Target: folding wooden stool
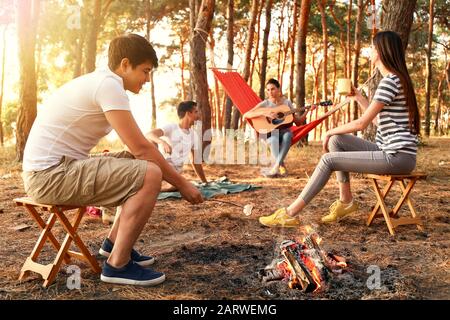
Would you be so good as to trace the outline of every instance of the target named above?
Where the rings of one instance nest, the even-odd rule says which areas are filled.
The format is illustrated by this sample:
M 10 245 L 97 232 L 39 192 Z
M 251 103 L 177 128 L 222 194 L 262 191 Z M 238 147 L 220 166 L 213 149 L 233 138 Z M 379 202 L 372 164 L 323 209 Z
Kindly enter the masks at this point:
M 407 175 L 385 175 L 367 174 L 366 177 L 370 179 L 377 198 L 377 202 L 367 221 L 367 226 L 370 226 L 376 216 L 377 217 L 383 216 L 386 222 L 388 228 L 391 235 L 395 234 L 394 229 L 400 225 L 415 224 L 420 231 L 423 231 L 423 226 L 422 219 L 417 214 L 413 206 L 413 204 L 410 198 L 410 193 L 415 185 L 416 181 L 426 179 L 427 175 L 423 173 L 414 173 Z M 402 192 L 401 196 L 394 208 L 389 211 L 385 203 L 385 200 L 389 192 L 398 180 Z M 412 217 L 402 217 L 396 218 L 400 209 L 405 202 L 408 204 Z M 387 181 L 382 191 L 377 181 Z M 381 209 L 381 213 L 377 212 Z
M 84 206 L 66 206 L 50 205 L 38 203 L 29 198 L 18 198 L 13 201 L 19 206 L 24 206 L 38 224 L 42 231 L 30 255 L 26 260 L 20 272 L 19 280 L 23 279 L 27 274 L 31 271 L 41 274 L 44 280 L 43 287 L 47 288 L 54 280 L 61 266 L 62 262 L 69 263 L 71 257 L 87 262 L 95 273 L 100 273 L 101 269 L 96 259 L 90 253 L 77 233 L 77 230 L 86 209 Z M 58 251 L 55 259 L 52 263 L 45 265 L 36 262 L 39 255 L 47 240 L 49 239 L 54 248 Z M 52 229 L 57 219 L 66 231 L 66 235 L 61 245 L 52 233 Z M 66 216 L 65 211 L 78 209 L 72 225 Z M 37 210 L 38 209 L 50 212 L 50 215 L 46 223 L 41 217 Z M 72 240 L 77 245 L 81 252 L 77 252 L 69 250 Z

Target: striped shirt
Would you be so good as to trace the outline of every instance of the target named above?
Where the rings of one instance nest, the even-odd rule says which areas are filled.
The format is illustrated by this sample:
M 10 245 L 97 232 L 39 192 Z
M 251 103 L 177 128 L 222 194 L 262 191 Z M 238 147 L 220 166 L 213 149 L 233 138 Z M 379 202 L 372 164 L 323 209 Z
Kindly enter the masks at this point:
M 409 127 L 409 114 L 407 105 L 401 82 L 398 76 L 393 74 L 389 74 L 381 80 L 375 93 L 373 99 L 385 105 L 378 115 L 378 126 L 376 136 L 376 142 L 379 148 L 387 153 L 403 152 L 415 155 L 417 151 L 417 144 L 418 142 L 417 135 L 411 133 Z

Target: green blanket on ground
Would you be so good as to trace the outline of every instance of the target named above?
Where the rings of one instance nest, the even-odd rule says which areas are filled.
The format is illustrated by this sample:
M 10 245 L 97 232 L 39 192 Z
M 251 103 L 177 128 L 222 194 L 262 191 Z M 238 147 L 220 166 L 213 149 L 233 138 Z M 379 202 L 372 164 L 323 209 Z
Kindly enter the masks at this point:
M 194 182 L 194 184 L 200 191 L 205 199 L 206 199 L 222 194 L 226 194 L 237 193 L 249 190 L 254 190 L 262 187 L 256 186 L 249 184 L 245 184 L 233 183 L 229 181 L 227 177 L 222 177 L 215 181 L 211 182 L 207 184 Z M 182 198 L 180 192 L 176 191 L 172 192 L 160 192 L 158 196 L 158 200 L 161 200 L 171 198 Z

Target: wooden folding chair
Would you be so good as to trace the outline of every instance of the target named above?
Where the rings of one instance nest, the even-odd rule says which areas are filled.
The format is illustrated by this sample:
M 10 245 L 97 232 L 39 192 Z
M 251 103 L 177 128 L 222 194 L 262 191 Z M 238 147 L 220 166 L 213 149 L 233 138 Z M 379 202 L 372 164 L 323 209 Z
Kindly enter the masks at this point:
M 18 198 L 13 201 L 19 206 L 24 206 L 42 230 L 42 231 L 30 255 L 26 260 L 20 272 L 19 280 L 23 279 L 31 271 L 41 274 L 44 280 L 43 287 L 47 288 L 54 280 L 61 267 L 62 262 L 69 263 L 71 257 L 87 262 L 95 273 L 100 273 L 101 269 L 96 259 L 90 253 L 77 233 L 77 230 L 86 209 L 84 206 L 62 206 L 37 203 L 30 198 Z M 44 265 L 37 262 L 38 257 L 47 240 L 48 239 L 57 251 L 57 255 L 52 263 Z M 52 233 L 52 229 L 57 219 L 67 232 L 61 245 Z M 72 210 L 77 210 L 73 224 L 72 225 L 66 216 L 65 211 Z M 50 212 L 50 215 L 46 223 L 41 217 L 37 209 Z M 77 252 L 69 250 L 72 240 L 82 252 Z
M 422 220 L 418 215 L 414 208 L 413 204 L 410 197 L 410 193 L 417 181 L 426 179 L 427 175 L 422 173 L 414 173 L 407 175 L 385 175 L 367 174 L 366 177 L 370 179 L 377 198 L 377 202 L 367 221 L 367 226 L 370 226 L 374 218 L 383 216 L 386 222 L 388 228 L 391 235 L 395 234 L 395 228 L 401 225 L 415 224 L 420 231 L 423 231 L 423 225 Z M 400 198 L 395 206 L 392 210 L 388 210 L 385 200 L 389 192 L 398 180 L 402 192 Z M 397 217 L 399 210 L 405 202 L 407 203 L 412 216 L 412 218 L 408 217 Z M 382 190 L 377 181 L 384 181 L 387 183 Z M 381 208 L 381 213 L 378 212 Z

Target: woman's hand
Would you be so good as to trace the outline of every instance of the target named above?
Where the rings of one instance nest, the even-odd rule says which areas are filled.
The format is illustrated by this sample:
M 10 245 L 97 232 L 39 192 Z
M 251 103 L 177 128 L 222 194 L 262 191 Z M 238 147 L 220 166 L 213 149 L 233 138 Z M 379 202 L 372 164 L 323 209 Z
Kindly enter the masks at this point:
M 323 140 L 323 150 L 326 154 L 327 153 L 329 152 L 328 145 L 329 139 L 331 138 L 332 134 L 330 134 L 329 130 L 328 133 L 327 131 Z
M 346 97 L 352 101 L 360 102 L 364 98 L 359 90 L 352 85 L 352 90 L 351 94 L 347 95 Z

